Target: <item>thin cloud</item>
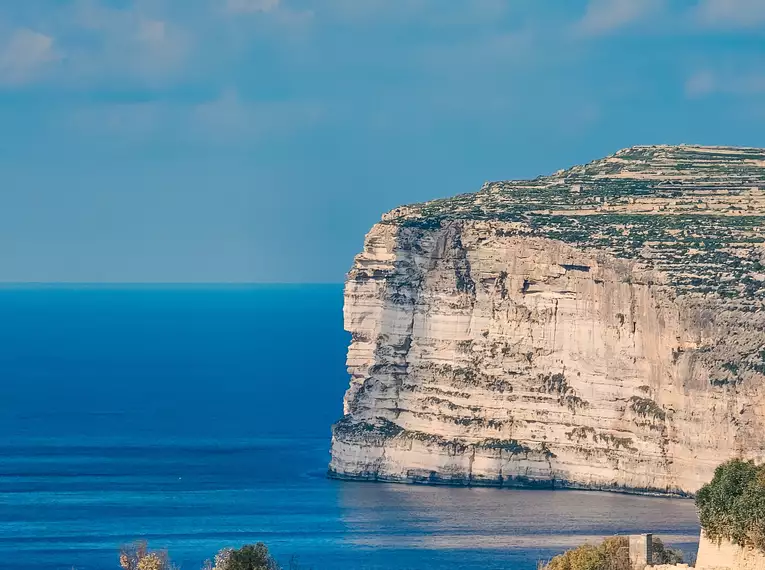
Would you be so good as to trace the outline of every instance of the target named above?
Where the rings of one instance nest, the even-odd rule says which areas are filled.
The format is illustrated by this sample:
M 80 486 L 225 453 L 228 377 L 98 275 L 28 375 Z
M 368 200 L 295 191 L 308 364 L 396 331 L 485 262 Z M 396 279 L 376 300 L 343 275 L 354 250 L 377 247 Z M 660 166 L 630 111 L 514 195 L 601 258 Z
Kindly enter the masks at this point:
M 703 27 L 718 29 L 752 29 L 765 24 L 765 1 L 761 0 L 701 0 L 695 11 L 695 21 Z
M 455 24 L 470 25 L 500 20 L 508 15 L 517 3 L 512 0 L 450 0 L 446 1 L 436 0 L 324 0 L 315 2 L 316 12 L 346 22 L 359 22 L 379 24 L 386 23 L 421 22 L 433 27 L 442 27 Z
M 715 92 L 717 88 L 717 80 L 714 74 L 706 69 L 695 73 L 688 78 L 685 83 L 685 93 L 690 98 L 701 98 Z
M 97 105 L 90 105 L 86 107 L 73 110 L 60 121 L 60 126 L 82 135 L 95 136 L 107 136 L 111 138 L 118 136 L 125 140 L 134 140 L 141 141 L 156 134 L 160 130 L 163 121 L 167 119 L 169 109 L 162 102 L 141 102 L 137 103 L 120 103 Z
M 582 35 L 591 36 L 605 35 L 645 19 L 661 10 L 663 6 L 663 0 L 589 0 L 585 14 L 575 25 L 575 31 Z
M 20 29 L 13 32 L 0 53 L 0 81 L 7 84 L 22 84 L 27 83 L 37 78 L 46 66 L 61 59 L 60 55 L 55 48 L 55 41 L 53 37 L 28 29 Z
M 165 136 L 179 142 L 202 145 L 269 141 L 311 127 L 321 120 L 322 113 L 319 105 L 306 101 L 265 101 L 244 99 L 236 89 L 225 89 L 214 99 L 192 103 L 164 100 L 130 103 L 91 105 L 76 110 L 62 121 L 62 126 L 87 136 L 116 138 L 139 143 L 159 135 Z
M 272 12 L 280 6 L 280 0 L 225 0 L 225 10 L 230 13 L 237 14 L 251 14 L 261 12 Z
M 43 81 L 47 81 L 79 87 L 91 86 L 103 82 L 125 81 L 157 83 L 171 81 L 174 75 L 187 61 L 193 42 L 190 34 L 182 28 L 134 4 L 120 10 L 98 2 L 83 0 L 60 6 L 47 12 L 45 20 L 46 30 L 52 30 L 49 35 L 30 29 L 20 28 L 13 32 L 4 44 L 0 39 L 0 82 L 17 87 Z
M 422 49 L 419 60 L 425 70 L 431 73 L 460 77 L 470 73 L 483 73 L 487 69 L 507 68 L 510 64 L 523 65 L 533 60 L 537 50 L 536 37 L 529 29 L 512 32 L 482 36 L 460 43 L 456 42 L 428 45 Z
M 67 53 L 70 60 L 69 73 L 80 79 L 98 79 L 104 77 L 112 78 L 116 76 L 151 81 L 162 81 L 185 64 L 192 46 L 192 36 L 181 27 L 134 6 L 124 9 L 117 9 L 91 2 L 81 2 L 68 22 L 67 30 L 73 39 Z M 82 36 L 87 37 L 87 42 L 76 41 Z
M 244 33 L 247 38 L 258 37 L 262 38 L 267 37 L 288 43 L 298 40 L 303 41 L 308 35 L 314 21 L 314 12 L 309 9 L 296 9 L 281 0 L 215 0 L 212 9 L 227 20 L 229 25 L 239 26 L 239 33 Z
M 708 70 L 701 70 L 691 75 L 685 82 L 685 93 L 690 98 L 702 98 L 717 94 L 742 97 L 760 96 L 765 93 L 765 73 L 754 71 L 721 74 Z
M 321 117 L 320 108 L 314 104 L 301 101 L 248 101 L 243 99 L 235 89 L 226 89 L 214 100 L 195 105 L 191 110 L 190 117 L 197 137 L 207 140 L 222 142 L 245 139 L 261 139 L 281 136 L 315 124 Z

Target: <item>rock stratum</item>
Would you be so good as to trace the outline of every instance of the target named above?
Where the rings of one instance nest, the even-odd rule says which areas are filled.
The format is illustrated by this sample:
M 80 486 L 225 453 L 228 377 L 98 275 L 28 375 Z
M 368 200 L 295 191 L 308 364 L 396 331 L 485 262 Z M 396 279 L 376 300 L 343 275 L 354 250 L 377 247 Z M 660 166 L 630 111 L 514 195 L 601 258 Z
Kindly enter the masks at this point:
M 596 161 L 532 180 L 486 183 L 479 192 L 395 209 L 371 229 L 346 281 L 344 323 L 353 338 L 346 358 L 351 381 L 344 402 L 344 416 L 333 428 L 330 475 L 349 479 L 470 485 L 564 487 L 677 494 L 691 494 L 711 478 L 716 465 L 734 455 L 763 460 L 765 451 L 765 149 L 683 146 L 637 146 Z

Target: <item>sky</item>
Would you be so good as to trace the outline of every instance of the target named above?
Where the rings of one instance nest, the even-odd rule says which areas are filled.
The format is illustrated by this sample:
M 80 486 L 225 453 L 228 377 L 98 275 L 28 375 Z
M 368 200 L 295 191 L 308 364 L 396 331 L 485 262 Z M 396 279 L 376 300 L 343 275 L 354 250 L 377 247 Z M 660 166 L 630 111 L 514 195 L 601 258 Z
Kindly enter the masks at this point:
M 759 0 L 20 0 L 0 0 L 0 282 L 341 282 L 370 227 L 389 209 L 405 204 L 477 190 L 487 180 L 533 177 L 601 157 L 635 144 L 688 143 L 765 146 L 765 1 Z

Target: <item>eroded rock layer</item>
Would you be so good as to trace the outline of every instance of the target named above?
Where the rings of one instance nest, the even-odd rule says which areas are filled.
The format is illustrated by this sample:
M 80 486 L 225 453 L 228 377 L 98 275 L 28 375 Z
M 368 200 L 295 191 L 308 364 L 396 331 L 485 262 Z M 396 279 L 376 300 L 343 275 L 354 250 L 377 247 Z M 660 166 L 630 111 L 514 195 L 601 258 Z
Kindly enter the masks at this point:
M 393 210 L 373 227 L 348 276 L 345 292 L 345 327 L 352 335 L 347 364 L 352 381 L 345 397 L 345 416 L 334 426 L 330 472 L 337 477 L 374 480 L 508 486 L 529 485 L 679 493 L 691 493 L 711 478 L 714 466 L 735 454 L 762 459 L 765 451 L 765 227 L 765 150 L 719 147 L 661 146 L 628 148 L 608 158 L 531 181 L 490 183 L 476 193 Z

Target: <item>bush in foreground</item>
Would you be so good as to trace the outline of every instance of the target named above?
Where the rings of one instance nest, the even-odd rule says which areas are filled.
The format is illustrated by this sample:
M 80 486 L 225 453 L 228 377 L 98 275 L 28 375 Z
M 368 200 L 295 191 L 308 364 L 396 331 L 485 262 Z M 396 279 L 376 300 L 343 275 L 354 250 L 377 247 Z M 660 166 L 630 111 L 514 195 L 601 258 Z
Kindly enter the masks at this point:
M 616 536 L 605 539 L 600 545 L 585 544 L 553 558 L 550 562 L 542 566 L 542 570 L 632 570 L 629 555 L 629 538 L 625 536 Z M 662 541 L 654 536 L 653 543 L 653 564 L 678 564 L 683 562 L 683 557 L 680 551 L 665 547 Z
M 246 545 L 238 549 L 227 548 L 220 551 L 215 557 L 214 561 L 206 561 L 201 570 L 282 570 L 282 568 L 271 555 L 266 545 L 260 542 L 254 545 Z M 121 547 L 119 559 L 120 567 L 124 570 L 178 570 L 172 563 L 166 551 L 151 551 L 146 542 L 137 542 Z M 294 556 L 290 561 L 289 570 L 300 570 Z
M 715 540 L 727 539 L 741 546 L 748 546 L 765 551 L 765 465 L 756 466 L 754 462 L 735 459 L 722 464 L 716 469 L 713 480 L 698 491 L 696 498 L 696 505 L 698 509 L 701 526 L 708 538 Z
M 175 570 L 166 551 L 150 551 L 146 542 L 137 542 L 132 544 L 123 546 L 120 550 L 119 562 L 120 566 L 124 570 Z
M 281 570 L 281 568 L 270 554 L 266 545 L 261 543 L 254 545 L 247 545 L 237 550 L 231 549 L 225 549 L 219 552 L 216 556 L 214 570 Z

